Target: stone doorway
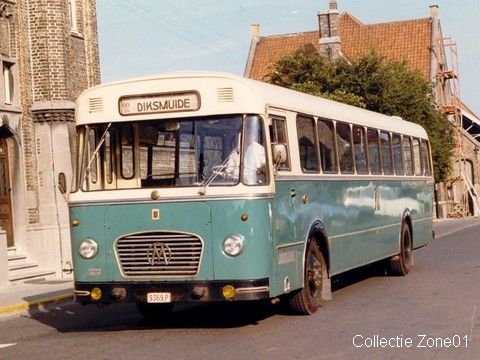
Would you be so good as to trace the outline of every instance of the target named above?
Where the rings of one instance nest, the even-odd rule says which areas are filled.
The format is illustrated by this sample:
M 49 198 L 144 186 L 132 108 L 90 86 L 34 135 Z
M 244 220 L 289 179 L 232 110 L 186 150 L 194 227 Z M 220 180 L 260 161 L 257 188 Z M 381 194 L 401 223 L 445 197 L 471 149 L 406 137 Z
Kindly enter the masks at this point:
M 14 246 L 13 227 L 12 205 L 9 166 L 8 146 L 6 138 L 0 136 L 0 225 L 6 232 L 7 242 L 7 246 L 10 247 Z

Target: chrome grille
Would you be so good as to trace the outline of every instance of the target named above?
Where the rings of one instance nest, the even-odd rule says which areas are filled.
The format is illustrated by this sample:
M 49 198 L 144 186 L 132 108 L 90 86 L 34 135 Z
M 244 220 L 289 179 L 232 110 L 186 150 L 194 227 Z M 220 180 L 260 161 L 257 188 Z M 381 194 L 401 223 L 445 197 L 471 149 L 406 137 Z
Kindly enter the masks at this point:
M 160 276 L 164 277 L 195 276 L 198 272 L 200 260 L 203 248 L 203 242 L 196 236 L 191 234 L 167 232 L 150 232 L 146 233 L 138 233 L 122 237 L 116 241 L 116 249 L 119 262 L 123 274 L 127 276 Z

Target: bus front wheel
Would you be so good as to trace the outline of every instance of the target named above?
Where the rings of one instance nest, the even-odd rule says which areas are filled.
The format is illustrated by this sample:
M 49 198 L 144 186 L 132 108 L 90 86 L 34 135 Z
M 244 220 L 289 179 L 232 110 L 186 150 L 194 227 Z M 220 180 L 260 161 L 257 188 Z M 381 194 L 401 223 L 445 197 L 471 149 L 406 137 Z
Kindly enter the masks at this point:
M 296 313 L 306 315 L 313 314 L 320 306 L 322 301 L 321 296 L 322 289 L 326 274 L 326 264 L 323 255 L 317 245 L 316 241 L 312 239 L 309 242 L 306 253 L 304 273 L 304 285 L 302 289 L 296 291 L 289 299 L 290 309 Z
M 413 264 L 413 249 L 411 233 L 408 224 L 403 223 L 401 228 L 400 245 L 400 253 L 392 258 L 390 260 L 390 270 L 391 274 L 395 275 L 404 276 L 408 274 Z

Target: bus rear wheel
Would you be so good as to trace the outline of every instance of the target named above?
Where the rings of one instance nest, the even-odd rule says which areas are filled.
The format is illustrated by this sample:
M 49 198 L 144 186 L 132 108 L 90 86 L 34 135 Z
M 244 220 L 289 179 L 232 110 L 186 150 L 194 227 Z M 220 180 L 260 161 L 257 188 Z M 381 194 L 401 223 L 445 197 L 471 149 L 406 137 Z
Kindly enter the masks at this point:
M 408 274 L 413 264 L 413 250 L 412 239 L 410 230 L 409 226 L 404 222 L 401 229 L 400 246 L 400 253 L 392 258 L 390 260 L 390 273 L 393 275 L 404 276 Z
M 289 302 L 290 309 L 297 314 L 309 315 L 314 313 L 321 305 L 321 295 L 324 279 L 326 275 L 326 264 L 324 258 L 315 241 L 314 240 L 310 240 L 307 248 L 305 261 L 304 278 L 304 286 L 302 289 L 298 290 L 290 297 Z

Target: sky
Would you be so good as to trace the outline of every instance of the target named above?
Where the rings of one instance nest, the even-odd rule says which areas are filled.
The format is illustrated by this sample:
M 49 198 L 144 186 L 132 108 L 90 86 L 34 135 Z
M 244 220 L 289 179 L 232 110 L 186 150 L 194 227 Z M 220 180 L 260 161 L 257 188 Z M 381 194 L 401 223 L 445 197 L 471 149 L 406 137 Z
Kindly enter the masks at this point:
M 196 70 L 223 71 L 243 76 L 251 40 L 250 24 L 260 24 L 262 36 L 318 30 L 317 13 L 328 10 L 328 0 L 170 0 L 97 0 L 97 15 L 102 83 L 128 78 L 175 71 Z M 430 17 L 429 5 L 439 5 L 439 14 L 444 37 L 452 37 L 457 47 L 460 97 L 468 107 L 480 117 L 480 97 L 477 92 L 480 88 L 480 0 L 337 0 L 339 11 L 350 13 L 365 24 Z

